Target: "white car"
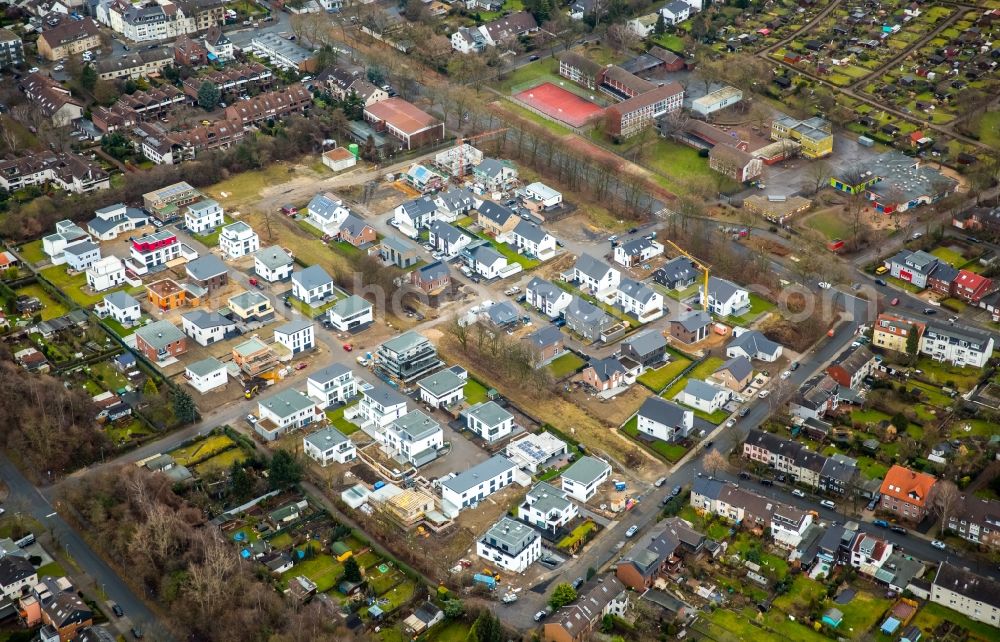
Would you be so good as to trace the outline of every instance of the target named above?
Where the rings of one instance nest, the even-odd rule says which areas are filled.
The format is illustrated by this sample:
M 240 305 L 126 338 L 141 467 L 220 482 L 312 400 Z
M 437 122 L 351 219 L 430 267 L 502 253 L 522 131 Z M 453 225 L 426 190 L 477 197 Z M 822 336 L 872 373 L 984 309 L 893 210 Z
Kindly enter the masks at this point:
M 785 380 L 789 378 L 791 375 L 791 371 L 789 370 L 785 370 L 780 376 L 780 380 Z
M 625 535 L 628 539 L 634 536 L 638 531 L 638 527 L 637 525 L 633 525 L 626 531 Z
M 800 498 L 804 498 L 805 497 L 805 493 L 801 490 L 796 488 L 791 491 L 793 495 Z
M 758 394 L 758 398 L 763 399 L 769 396 L 770 392 L 769 390 L 763 390 Z
M 940 550 L 946 550 L 947 548 L 946 544 L 944 542 L 937 540 L 932 540 L 931 545 L 932 546 Z
M 736 423 L 735 419 L 731 419 L 726 422 L 725 427 L 730 428 L 734 427 Z
M 57 71 L 55 72 L 61 71 L 65 68 L 64 67 L 62 64 L 60 64 L 53 67 L 53 71 Z
M 37 67 L 33 67 L 29 69 L 29 73 L 35 73 L 39 72 L 39 68 Z
M 818 286 L 822 289 L 829 289 L 833 286 L 828 282 L 822 281 L 818 283 Z

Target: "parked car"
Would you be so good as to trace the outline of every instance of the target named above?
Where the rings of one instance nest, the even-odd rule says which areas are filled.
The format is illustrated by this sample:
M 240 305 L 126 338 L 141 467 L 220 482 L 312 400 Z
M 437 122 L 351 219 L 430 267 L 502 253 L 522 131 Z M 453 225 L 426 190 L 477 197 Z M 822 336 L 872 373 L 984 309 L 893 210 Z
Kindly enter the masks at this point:
M 633 537 L 638 531 L 638 526 L 636 525 L 632 525 L 632 526 L 628 528 L 625 534 L 626 537 L 629 538 Z
M 897 306 L 899 303 L 899 299 L 898 297 L 894 297 L 890 302 L 890 305 L 895 306 Z
M 758 394 L 758 398 L 763 399 L 764 399 L 769 396 L 770 392 L 769 390 L 763 390 Z
M 660 487 L 665 483 L 666 479 L 665 477 L 661 477 L 654 482 L 654 486 L 658 488 L 659 487 Z
M 927 315 L 933 315 L 937 313 L 937 310 L 933 308 L 923 308 L 923 313 Z
M 747 480 L 751 479 L 751 474 L 745 471 L 741 471 L 738 476 L 742 479 L 746 479 Z
M 829 289 L 833 286 L 829 283 L 830 282 L 822 281 L 818 283 L 818 286 L 822 289 Z
M 821 500 L 820 505 L 830 510 L 835 510 L 836 506 L 834 502 L 830 500 L 827 499 Z
M 881 528 L 888 528 L 889 526 L 888 522 L 884 520 L 878 519 L 880 520 L 875 520 L 872 522 L 874 526 Z
M 118 604 L 113 602 L 111 605 L 112 613 L 117 617 L 123 617 L 124 613 L 123 609 Z
M 887 286 L 887 282 L 883 279 L 875 279 L 875 283 L 880 286 Z
M 774 481 L 769 479 L 762 479 L 761 482 L 762 486 L 773 487 L 774 483 Z
M 947 546 L 944 542 L 935 539 L 931 541 L 931 546 L 942 551 L 947 550 Z
M 749 411 L 749 407 L 744 407 L 740 409 L 739 414 L 741 418 L 746 416 L 747 415 Z
M 540 56 L 536 54 L 534 54 L 528 57 L 529 62 L 533 62 L 539 60 Z
M 899 526 L 892 526 L 890 529 L 892 532 L 903 535 L 907 535 L 908 531 L 903 527 Z
M 245 419 L 250 426 L 254 427 L 257 422 L 257 418 L 252 414 L 248 414 Z
M 725 425 L 727 428 L 731 428 L 735 426 L 737 420 L 733 419 L 729 419 L 726 423 Z
M 343 350 L 347 352 L 351 352 L 353 349 L 353 345 L 349 343 L 346 343 L 342 345 L 343 349 Z
M 585 578 L 581 576 L 576 579 L 572 584 L 572 585 L 574 589 L 578 589 L 584 584 L 585 580 Z
M 791 375 L 791 370 L 784 370 L 780 376 L 780 380 L 785 380 L 789 378 Z
M 544 619 L 548 615 L 546 611 L 542 610 L 537 612 L 536 612 L 534 616 L 533 617 L 534 621 L 538 622 Z
M 131 629 L 132 636 L 136 639 L 143 639 L 144 635 L 141 628 L 138 626 L 133 626 Z
M 797 488 L 792 490 L 792 494 L 797 497 L 801 498 L 805 498 L 805 493 L 801 490 Z
M 674 486 L 671 491 L 671 496 L 674 497 L 678 496 L 680 494 L 682 490 L 681 486 L 677 485 L 679 486 Z

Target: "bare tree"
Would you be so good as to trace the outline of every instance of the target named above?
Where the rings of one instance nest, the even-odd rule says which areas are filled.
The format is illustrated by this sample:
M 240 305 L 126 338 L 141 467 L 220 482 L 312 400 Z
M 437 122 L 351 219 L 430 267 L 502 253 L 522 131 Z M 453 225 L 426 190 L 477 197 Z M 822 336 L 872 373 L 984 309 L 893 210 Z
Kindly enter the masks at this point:
M 702 458 L 702 466 L 711 476 L 715 476 L 719 471 L 727 469 L 729 464 L 725 456 L 716 450 L 708 450 Z
M 822 187 L 828 183 L 832 172 L 832 168 L 828 162 L 824 160 L 817 160 L 810 163 L 806 175 L 806 183 L 810 191 L 809 193 L 813 195 L 819 192 Z
M 949 480 L 938 480 L 931 488 L 929 495 L 928 502 L 934 514 L 940 518 L 941 524 L 940 531 L 943 531 L 947 526 L 948 519 L 960 497 L 961 493 L 956 484 Z
M 468 328 L 465 324 L 463 324 L 457 316 L 453 316 L 448 322 L 446 327 L 449 334 L 455 337 L 461 346 L 463 351 L 467 351 L 469 335 Z
M 639 36 L 624 24 L 614 24 L 608 27 L 606 36 L 608 44 L 616 53 L 624 53 L 632 49 L 639 41 Z

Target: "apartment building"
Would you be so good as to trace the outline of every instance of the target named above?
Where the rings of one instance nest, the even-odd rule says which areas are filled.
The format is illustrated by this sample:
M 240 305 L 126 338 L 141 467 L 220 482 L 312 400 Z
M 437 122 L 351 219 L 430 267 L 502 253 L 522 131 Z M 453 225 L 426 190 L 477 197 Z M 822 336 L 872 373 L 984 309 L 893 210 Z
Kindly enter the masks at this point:
M 928 502 L 933 486 L 937 481 L 936 477 L 926 473 L 914 471 L 899 465 L 893 465 L 886 474 L 880 489 L 882 496 L 878 509 L 893 514 L 907 522 L 918 523 L 924 519 L 929 508 Z
M 439 451 L 443 446 L 443 432 L 439 424 L 420 410 L 414 410 L 396 419 L 386 427 L 381 447 L 387 456 L 402 464 L 408 464 L 418 468 L 436 459 Z
M 970 494 L 960 496 L 958 500 L 950 509 L 946 528 L 968 541 L 995 550 L 1000 548 L 1000 501 L 980 498 Z
M 978 575 L 944 560 L 940 565 L 931 586 L 930 601 L 954 610 L 976 621 L 983 622 L 994 627 L 1000 627 L 1000 583 L 989 577 Z
M 352 370 L 342 364 L 334 363 L 318 371 L 312 372 L 307 379 L 307 394 L 318 403 L 321 408 L 328 409 L 338 404 L 345 404 L 357 394 L 358 386 Z
M 379 368 L 391 376 L 409 382 L 427 373 L 443 364 L 438 357 L 436 347 L 425 337 L 414 331 L 408 331 L 381 344 L 377 351 L 377 361 Z
M 515 482 L 515 476 L 519 481 L 523 475 L 514 463 L 499 454 L 478 464 L 441 482 L 440 486 L 442 499 L 451 506 L 447 507 L 450 512 L 456 512 L 477 504 L 496 492 Z
M 873 329 L 872 345 L 905 354 L 907 350 L 907 345 L 911 332 L 917 334 L 917 343 L 918 349 L 925 327 L 924 323 L 888 313 L 882 313 L 877 316 Z
M 306 455 L 318 462 L 321 466 L 325 467 L 332 463 L 344 464 L 354 460 L 356 456 L 356 447 L 350 439 L 333 427 L 326 427 L 303 438 L 303 449 Z
M 304 394 L 294 389 L 286 389 L 259 401 L 258 406 L 258 412 L 259 418 L 255 425 L 256 432 L 267 441 L 273 441 L 288 431 L 303 427 L 313 422 L 324 418 L 323 412 L 319 409 L 314 401 Z
M 505 516 L 488 530 L 476 543 L 477 556 L 510 572 L 521 573 L 540 557 L 542 551 L 540 534 L 529 526 Z

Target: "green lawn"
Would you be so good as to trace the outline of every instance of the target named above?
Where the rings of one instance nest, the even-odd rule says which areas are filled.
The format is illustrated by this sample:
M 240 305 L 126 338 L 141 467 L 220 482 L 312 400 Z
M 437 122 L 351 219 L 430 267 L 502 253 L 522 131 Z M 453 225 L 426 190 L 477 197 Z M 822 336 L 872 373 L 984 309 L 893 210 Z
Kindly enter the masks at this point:
M 645 165 L 663 178 L 659 182 L 672 191 L 683 193 L 687 191 L 687 182 L 694 181 L 712 180 L 713 185 L 719 185 L 719 190 L 727 193 L 737 189 L 738 184 L 730 179 L 722 177 L 708 167 L 708 158 L 699 156 L 698 151 L 692 148 L 673 141 L 658 137 L 648 145 L 647 150 L 638 161 L 640 165 Z
M 776 307 L 773 303 L 764 299 L 755 293 L 749 293 L 750 309 L 742 315 L 726 317 L 726 320 L 730 323 L 738 325 L 746 326 L 757 320 L 760 316 Z
M 123 338 L 128 336 L 135 332 L 135 330 L 140 326 L 134 325 L 128 328 L 126 328 L 116 320 L 109 317 L 102 320 L 102 322 L 108 326 L 116 335 Z
M 426 634 L 426 642 L 465 642 L 468 637 L 470 628 L 468 624 L 460 621 L 450 621 L 441 624 Z
M 33 264 L 41 263 L 49 258 L 44 252 L 42 240 L 41 239 L 21 245 L 18 254 L 26 261 Z
M 344 435 L 349 435 L 359 430 L 359 426 L 356 425 L 344 418 L 345 410 L 351 406 L 357 403 L 357 401 L 353 401 L 345 406 L 341 406 L 335 409 L 326 411 L 326 415 L 329 423 Z
M 221 225 L 211 232 L 203 235 L 195 234 L 192 235 L 193 238 L 208 247 L 216 247 L 219 243 L 219 238 L 223 226 L 228 225 L 234 222 L 229 216 L 224 214 L 222 226 Z
M 670 462 L 677 462 L 686 454 L 688 449 L 679 444 L 670 443 L 655 439 L 650 441 L 638 440 L 637 417 L 633 417 L 621 427 L 622 432 L 650 448 L 650 449 Z
M 70 276 L 65 266 L 53 266 L 42 270 L 40 274 L 74 302 L 82 307 L 90 307 L 103 300 L 105 296 L 114 292 L 124 290 L 133 295 L 142 294 L 146 289 L 141 286 L 134 288 L 127 286 L 119 287 L 96 293 L 90 293 L 84 290 L 87 286 L 86 273 L 82 272 Z
M 675 300 L 682 301 L 689 299 L 697 295 L 702 287 L 702 281 L 700 280 L 683 290 L 669 289 L 655 282 L 651 286 L 662 294 Z
M 555 379 L 561 379 L 574 373 L 585 364 L 584 360 L 576 354 L 572 352 L 567 353 L 555 359 L 547 366 Z
M 889 466 L 881 463 L 868 456 L 857 457 L 858 467 L 863 475 L 869 479 L 883 479 L 888 471 Z
M 946 362 L 936 361 L 926 356 L 921 356 L 915 368 L 922 370 L 921 378 L 943 386 L 952 381 L 961 393 L 972 389 L 982 375 L 982 370 L 972 367 L 958 367 Z
M 888 283 L 896 287 L 911 293 L 916 293 L 922 291 L 922 289 L 913 284 L 891 276 L 887 273 L 881 277 Z
M 39 567 L 38 567 L 37 571 L 38 578 L 49 577 L 57 578 L 66 576 L 66 570 L 57 562 L 54 561 Z
M 228 450 L 212 457 L 193 467 L 193 471 L 196 476 L 201 477 L 207 474 L 224 472 L 230 470 L 234 463 L 245 461 L 248 457 L 247 453 L 241 448 L 237 447 Z
M 65 315 L 69 310 L 68 306 L 59 301 L 52 296 L 38 283 L 34 283 L 22 287 L 16 290 L 16 294 L 35 297 L 42 303 L 43 307 L 39 313 L 43 320 L 48 320 Z
M 558 75 L 559 63 L 556 59 L 546 56 L 537 61 L 521 67 L 512 72 L 500 83 L 498 88 L 503 92 L 509 93 L 513 87 L 519 87 L 536 81 L 540 82 L 544 79 Z
M 292 296 L 288 296 L 288 301 L 293 309 L 312 319 L 316 318 L 327 311 L 343 298 L 339 292 L 336 297 L 331 299 L 318 307 L 314 307 Z
M 884 420 L 888 421 L 892 418 L 886 413 L 873 409 L 865 409 L 861 410 L 855 410 L 850 413 L 852 423 L 863 426 L 870 424 L 875 425 Z
M 463 389 L 463 393 L 468 403 L 472 405 L 485 402 L 489 400 L 488 393 L 488 388 L 483 384 L 475 379 L 469 378 L 466 383 Z
M 858 591 L 853 599 L 847 605 L 835 605 L 845 615 L 838 631 L 845 631 L 849 637 L 852 630 L 856 636 L 870 630 L 875 625 L 881 621 L 881 617 L 893 602 L 889 599 L 876 597 L 866 592 Z
M 638 377 L 637 381 L 656 393 L 660 393 L 665 387 L 672 382 L 679 376 L 681 372 L 691 364 L 691 360 L 686 358 L 680 357 L 672 360 L 664 366 L 654 370 L 648 370 Z
M 90 375 L 103 386 L 116 392 L 125 388 L 128 384 L 128 380 L 108 361 L 104 361 L 90 366 Z
M 962 627 L 969 631 L 970 636 L 974 639 L 985 641 L 996 640 L 998 630 L 985 623 L 974 621 L 966 616 L 939 604 L 927 602 L 914 618 L 911 623 L 926 632 L 935 630 L 942 621 L 949 621 Z
M 936 247 L 929 253 L 954 266 L 959 266 L 966 262 L 964 256 L 959 252 L 954 250 L 949 247 Z
M 519 263 L 524 270 L 529 270 L 539 265 L 541 261 L 537 259 L 531 259 L 521 254 L 514 248 L 505 243 L 499 243 L 493 242 L 491 238 L 481 232 L 478 236 L 484 240 L 491 241 L 493 248 L 507 259 L 509 263 Z
M 317 584 L 317 592 L 325 592 L 335 587 L 343 573 L 343 566 L 330 554 L 316 553 L 313 557 L 300 561 L 291 569 L 282 574 L 282 579 L 287 582 L 302 574 Z
M 293 539 L 290 533 L 284 532 L 268 540 L 268 543 L 276 550 L 284 550 L 290 548 L 293 543 Z
M 823 597 L 825 593 L 825 588 L 823 584 L 800 574 L 795 577 L 791 589 L 786 593 L 774 599 L 773 606 L 787 612 L 792 609 L 801 608 L 806 608 L 813 599 L 818 599 Z
M 696 366 L 683 378 L 677 381 L 660 395 L 663 397 L 671 400 L 684 389 L 689 379 L 705 380 L 710 375 L 725 363 L 722 358 L 710 356 Z
M 684 43 L 681 38 L 673 34 L 668 34 L 664 33 L 652 41 L 664 48 L 677 53 L 684 53 Z
M 847 238 L 851 233 L 849 224 L 834 212 L 824 212 L 809 217 L 805 222 L 806 226 L 819 232 L 829 239 L 838 238 Z
M 1000 111 L 985 112 L 980 118 L 979 125 L 979 133 L 980 141 L 996 150 L 1000 148 Z

